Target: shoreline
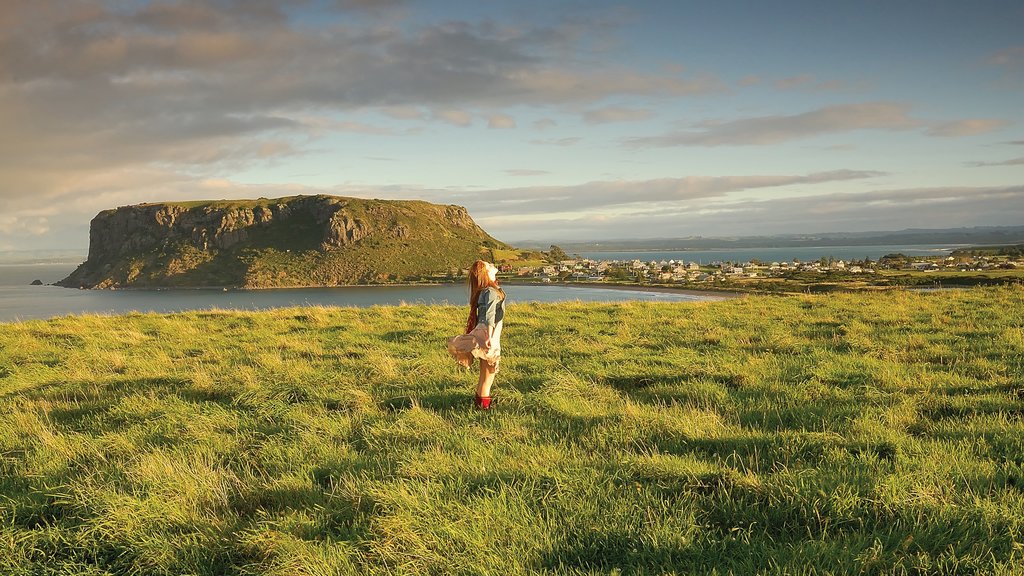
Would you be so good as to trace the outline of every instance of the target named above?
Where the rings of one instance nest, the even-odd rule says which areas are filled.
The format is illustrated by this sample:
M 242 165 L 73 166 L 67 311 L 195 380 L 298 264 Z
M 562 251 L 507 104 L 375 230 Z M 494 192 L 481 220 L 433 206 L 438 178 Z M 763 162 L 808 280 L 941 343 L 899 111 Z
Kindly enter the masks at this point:
M 435 282 L 368 284 L 282 286 L 266 287 L 208 286 L 168 287 L 122 287 L 100 288 L 75 288 L 51 284 L 43 285 L 73 290 L 143 292 L 202 291 L 229 292 L 254 292 L 284 290 L 299 290 L 373 288 L 405 288 L 465 285 L 465 280 L 456 282 Z M 521 282 L 512 280 L 503 282 L 499 280 L 502 286 L 517 286 L 581 288 L 690 295 L 695 296 L 712 296 L 728 299 L 746 296 L 747 293 L 737 291 L 701 290 L 652 285 L 611 284 L 583 282 Z
M 582 282 L 553 282 L 547 283 L 525 282 L 502 282 L 502 286 L 554 286 L 570 288 L 584 288 L 618 290 L 657 293 L 679 294 L 697 296 L 714 296 L 726 299 L 745 297 L 747 293 L 735 291 L 699 290 L 684 288 L 677 288 L 670 286 L 591 283 Z

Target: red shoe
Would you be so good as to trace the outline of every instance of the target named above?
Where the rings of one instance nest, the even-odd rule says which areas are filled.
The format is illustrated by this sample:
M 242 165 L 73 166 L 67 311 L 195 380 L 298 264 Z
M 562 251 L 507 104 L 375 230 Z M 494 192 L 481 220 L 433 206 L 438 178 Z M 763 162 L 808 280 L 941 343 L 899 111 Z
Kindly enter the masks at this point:
M 492 400 L 492 396 L 475 396 L 474 401 L 474 408 L 481 410 L 488 410 L 491 408 Z

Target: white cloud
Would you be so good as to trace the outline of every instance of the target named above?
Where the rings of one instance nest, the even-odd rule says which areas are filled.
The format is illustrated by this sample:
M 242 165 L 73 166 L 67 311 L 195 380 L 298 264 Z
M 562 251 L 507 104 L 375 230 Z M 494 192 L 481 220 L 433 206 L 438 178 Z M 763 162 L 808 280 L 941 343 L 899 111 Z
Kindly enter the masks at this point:
M 811 74 L 801 74 L 794 76 L 780 79 L 775 81 L 774 85 L 778 89 L 785 90 L 824 91 L 835 90 L 839 90 L 845 87 L 844 82 L 837 80 L 821 81 Z
M 708 121 L 695 126 L 696 129 L 672 132 L 658 136 L 632 138 L 625 141 L 626 146 L 634 147 L 707 146 L 738 145 L 768 145 L 826 134 L 870 129 L 895 131 L 906 130 L 921 126 L 922 122 L 909 117 L 909 105 L 889 102 L 862 103 L 830 106 L 799 114 L 786 116 L 766 116 L 723 122 Z
M 43 235 L 50 231 L 49 219 L 44 216 L 32 216 L 25 214 L 18 215 L 0 215 L 0 235 L 30 237 Z
M 488 127 L 492 129 L 509 129 L 517 127 L 515 119 L 510 116 L 503 114 L 493 114 L 488 117 Z
M 651 109 L 638 109 L 614 106 L 585 111 L 583 115 L 584 121 L 589 124 L 598 124 L 616 122 L 624 122 L 639 121 L 647 119 L 653 115 Z
M 530 141 L 530 143 L 540 145 L 546 145 L 566 147 L 576 145 L 582 141 L 582 137 L 564 137 L 566 138 L 542 139 L 535 139 Z
M 739 191 L 862 179 L 877 177 L 883 174 L 871 171 L 838 170 L 804 175 L 698 176 L 638 181 L 598 181 L 572 186 L 548 186 L 491 190 L 480 194 L 488 200 L 476 208 L 476 213 L 490 215 L 495 213 L 528 214 L 556 213 L 568 211 L 589 212 L 620 206 L 700 200 L 716 197 Z M 471 195 L 466 202 L 474 204 Z
M 551 174 L 551 172 L 546 170 L 530 169 L 509 169 L 504 171 L 506 174 L 512 176 L 521 176 L 528 177 L 546 175 Z
M 974 167 L 982 167 L 1005 166 L 1024 165 L 1024 157 L 1019 157 L 1001 161 L 983 162 L 969 162 L 964 165 Z
M 1024 46 L 1012 46 L 1001 50 L 991 55 L 988 60 L 989 64 L 996 66 L 1011 68 L 1024 65 Z
M 472 114 L 464 110 L 447 109 L 449 110 L 436 110 L 432 112 L 432 119 L 439 120 L 460 127 L 469 127 L 472 123 Z
M 379 108 L 381 113 L 391 118 L 399 120 L 421 120 L 426 118 L 426 116 L 422 110 L 416 106 L 388 106 Z
M 477 219 L 491 233 L 505 240 L 534 239 L 539 240 L 680 237 L 694 235 L 713 236 L 829 232 L 959 227 L 965 226 L 964 214 L 970 214 L 974 225 L 1016 225 L 1024 220 L 1024 186 L 1010 187 L 961 187 L 882 190 L 851 194 L 826 194 L 778 199 L 735 202 L 725 198 L 704 200 L 697 206 L 672 209 L 662 206 L 652 209 L 640 208 L 611 216 L 594 214 L 556 214 L 531 227 L 528 219 L 513 215 L 494 214 Z
M 1007 120 L 991 119 L 968 119 L 949 122 L 940 123 L 933 126 L 926 131 L 926 135 L 940 137 L 960 137 L 969 136 L 991 132 L 1003 128 L 1009 124 Z

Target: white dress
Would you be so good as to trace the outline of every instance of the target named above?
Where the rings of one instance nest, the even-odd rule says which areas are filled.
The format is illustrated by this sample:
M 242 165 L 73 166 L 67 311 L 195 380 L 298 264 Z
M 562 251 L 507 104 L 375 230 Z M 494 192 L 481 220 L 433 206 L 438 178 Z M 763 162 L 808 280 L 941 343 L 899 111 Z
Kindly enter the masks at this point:
M 487 324 L 479 323 L 471 332 L 449 338 L 447 346 L 449 352 L 456 360 L 461 365 L 468 368 L 475 358 L 479 358 L 497 372 L 501 357 L 501 346 L 500 339 L 504 321 L 499 321 L 495 326 L 490 341 L 490 346 L 486 348 L 487 334 Z

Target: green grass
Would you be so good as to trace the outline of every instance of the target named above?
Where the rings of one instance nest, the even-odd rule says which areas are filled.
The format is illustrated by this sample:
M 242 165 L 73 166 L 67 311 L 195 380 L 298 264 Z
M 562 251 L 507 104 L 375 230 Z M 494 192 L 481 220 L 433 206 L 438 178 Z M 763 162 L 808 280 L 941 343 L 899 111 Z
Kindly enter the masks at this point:
M 452 307 L 306 308 L 253 313 L 209 311 L 169 315 L 83 316 L 0 325 L 0 574 L 325 574 L 557 573 L 1024 574 L 1024 288 L 1005 287 L 929 293 L 904 292 L 752 297 L 705 304 L 509 304 L 497 409 L 488 413 L 469 410 L 475 376 L 459 370 L 445 353 L 444 340 L 462 324 L 464 310 Z

